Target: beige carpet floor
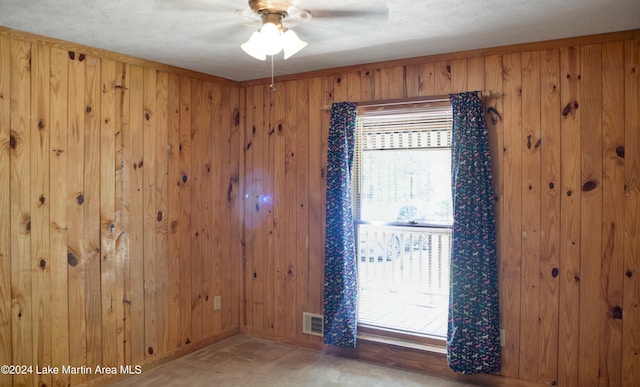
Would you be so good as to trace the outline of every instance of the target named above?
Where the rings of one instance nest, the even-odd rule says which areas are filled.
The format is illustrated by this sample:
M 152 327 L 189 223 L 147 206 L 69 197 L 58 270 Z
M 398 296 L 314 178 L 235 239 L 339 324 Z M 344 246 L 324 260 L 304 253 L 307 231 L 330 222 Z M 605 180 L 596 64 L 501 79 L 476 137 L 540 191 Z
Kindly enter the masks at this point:
M 473 384 L 450 380 L 420 373 L 391 368 L 351 359 L 344 358 L 319 352 L 241 335 L 237 335 L 188 355 L 164 364 L 148 371 L 143 370 L 142 374 L 111 384 L 118 387 L 139 386 L 265 386 L 287 387 L 292 386 L 361 386 L 365 387 L 400 386 L 426 386 L 449 387 L 473 386 Z

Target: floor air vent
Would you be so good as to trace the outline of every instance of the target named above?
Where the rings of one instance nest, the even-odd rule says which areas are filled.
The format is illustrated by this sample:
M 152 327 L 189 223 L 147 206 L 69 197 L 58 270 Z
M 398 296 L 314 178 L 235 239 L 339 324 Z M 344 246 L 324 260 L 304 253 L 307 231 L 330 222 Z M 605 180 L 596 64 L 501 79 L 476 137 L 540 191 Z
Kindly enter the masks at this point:
M 320 336 L 323 336 L 323 316 L 304 312 L 303 315 L 303 333 Z

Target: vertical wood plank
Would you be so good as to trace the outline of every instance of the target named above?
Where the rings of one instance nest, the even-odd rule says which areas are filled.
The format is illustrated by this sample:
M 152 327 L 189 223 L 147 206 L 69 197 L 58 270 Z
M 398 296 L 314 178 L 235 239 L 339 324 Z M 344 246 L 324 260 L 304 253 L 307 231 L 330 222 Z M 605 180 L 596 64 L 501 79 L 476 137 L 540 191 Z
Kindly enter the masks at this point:
M 100 189 L 100 84 L 101 62 L 99 58 L 92 56 L 88 56 L 84 59 L 85 64 L 84 125 L 84 173 L 83 177 L 84 191 L 84 210 L 83 241 L 85 248 L 85 278 L 86 326 L 87 366 L 93 367 L 102 363 L 102 314 L 100 286 Z M 109 190 L 108 186 L 103 188 Z
M 31 145 L 31 191 L 30 196 L 31 210 L 31 265 L 33 325 L 33 349 L 35 364 L 51 365 L 52 360 L 51 333 L 51 305 L 49 296 L 51 277 L 51 263 L 49 238 L 50 204 L 49 148 L 50 144 L 50 75 L 51 71 L 50 48 L 42 45 L 33 45 L 31 63 L 31 110 L 30 136 L 32 140 Z M 38 374 L 37 379 L 37 385 L 50 385 L 52 381 L 51 375 Z
M 467 79 L 467 90 L 469 91 L 484 90 L 484 71 L 485 59 L 481 56 L 476 56 L 478 57 L 469 58 L 467 66 L 468 70 Z
M 296 112 L 297 103 L 300 94 L 296 82 L 289 80 L 286 84 L 286 116 L 285 139 L 285 174 L 284 185 L 286 189 L 284 199 L 285 208 L 283 221 L 285 225 L 286 235 L 297 235 L 297 229 L 303 225 L 297 224 L 297 208 L 296 195 L 297 187 L 296 172 L 297 166 L 301 159 L 301 154 L 304 150 L 298 149 L 297 132 L 298 123 Z M 296 292 L 299 273 L 298 263 L 296 257 L 296 242 L 289 242 L 286 247 L 285 254 L 284 279 L 285 292 L 284 297 L 284 320 L 285 331 L 292 337 L 297 336 L 297 325 L 296 306 L 298 301 Z M 342 83 L 336 80 L 335 84 L 337 89 L 341 90 L 340 100 L 344 100 L 346 89 Z
M 10 162 L 11 174 L 10 180 L 11 220 L 11 268 L 12 330 L 12 364 L 21 365 L 29 365 L 34 363 L 33 342 L 32 330 L 33 326 L 31 266 L 31 215 L 30 196 L 31 174 L 30 162 L 31 156 L 30 109 L 31 87 L 31 44 L 14 40 L 11 43 L 10 112 L 10 138 L 11 158 Z M 32 384 L 35 379 L 35 375 L 14 375 L 13 382 L 18 385 L 23 383 L 27 385 Z
M 373 89 L 376 93 L 376 98 L 388 95 L 388 70 L 382 69 L 378 69 L 375 73 L 374 84 Z M 334 77 L 334 96 L 336 101 L 341 102 L 347 101 L 348 91 L 347 77 L 343 74 L 339 74 Z M 289 81 L 287 84 L 291 85 L 296 83 L 296 81 Z
M 280 83 L 277 87 L 273 102 L 275 137 L 273 147 L 273 191 L 274 199 L 273 222 L 274 241 L 273 252 L 274 258 L 273 279 L 274 283 L 272 299 L 274 303 L 274 329 L 275 333 L 282 336 L 286 332 L 284 323 L 285 307 L 284 302 L 285 298 L 286 260 L 288 238 L 285 215 L 285 206 L 286 200 L 285 196 L 286 150 L 286 139 L 285 130 L 288 124 L 286 119 L 287 88 L 285 83 Z
M 207 308 L 212 312 L 209 323 L 211 335 L 220 331 L 222 324 L 221 314 L 223 310 L 214 310 L 214 296 L 221 296 L 220 282 L 221 278 L 221 261 L 226 258 L 222 254 L 226 242 L 222 237 L 225 224 L 229 218 L 221 219 L 225 209 L 224 197 L 224 177 L 226 172 L 222 168 L 222 158 L 226 150 L 222 139 L 224 135 L 221 125 L 222 114 L 221 105 L 222 92 L 220 85 L 211 85 L 209 103 L 211 110 L 208 127 L 210 132 L 209 139 L 210 158 L 209 163 L 211 173 L 209 173 L 210 198 L 208 202 L 212 204 L 209 211 L 211 215 L 209 224 L 210 246 L 209 263 L 211 268 L 207 271 L 210 278 L 209 297 Z
M 394 99 L 399 99 L 405 97 L 406 93 L 405 79 L 404 66 L 397 65 L 399 66 L 394 66 L 388 69 L 388 83 L 389 93 L 387 98 Z
M 101 237 L 100 276 L 102 312 L 102 366 L 118 366 L 117 351 L 119 344 L 117 340 L 117 320 L 118 312 L 122 305 L 122 291 L 118 284 L 118 280 L 122 275 L 122 271 L 117 271 L 116 238 L 117 231 L 116 224 L 116 140 L 116 62 L 103 59 L 101 68 L 100 131 L 100 231 Z
M 360 85 L 361 85 L 359 101 L 367 101 L 372 100 L 374 95 L 375 95 L 373 70 L 364 70 L 360 72 L 361 76 Z M 330 91 L 331 95 L 331 101 L 333 101 L 333 86 Z M 323 77 L 323 82 L 331 78 L 333 77 Z M 323 105 L 323 107 L 330 107 L 332 103 L 326 104 L 328 105 Z M 323 98 L 323 102 L 327 99 Z M 322 95 L 326 97 L 324 93 Z
M 522 52 L 522 132 L 519 140 L 522 154 L 521 173 L 522 225 L 521 302 L 520 328 L 521 332 L 519 370 L 519 379 L 537 381 L 538 369 L 540 330 L 539 319 L 540 255 L 540 233 L 541 213 L 540 194 L 541 190 L 540 183 L 541 170 L 540 157 L 541 136 L 540 129 L 541 104 L 540 65 L 540 52 Z
M 504 328 L 506 311 L 503 302 L 504 295 L 507 291 L 502 271 L 502 263 L 504 259 L 506 241 L 504 237 L 505 223 L 505 206 L 506 202 L 504 192 L 504 122 L 502 118 L 504 111 L 504 98 L 495 98 L 485 101 L 487 112 L 493 111 L 493 113 L 487 113 L 488 135 L 492 169 L 495 200 L 494 204 L 496 221 L 496 242 L 499 279 L 499 289 L 501 309 L 501 327 Z M 484 58 L 484 83 L 486 88 L 497 94 L 502 94 L 503 86 L 503 56 L 489 56 Z M 511 347 L 502 347 L 502 358 L 518 356 Z
M 309 83 L 309 101 L 308 105 L 309 113 L 309 202 L 309 265 L 307 305 L 309 312 L 318 314 L 322 312 L 323 298 L 324 268 L 322 264 L 324 260 L 324 240 L 322 239 L 325 210 L 322 200 L 322 193 L 325 189 L 323 184 L 322 133 L 322 83 L 321 78 L 317 77 L 311 79 Z M 354 98 L 359 99 L 359 93 Z
M 68 249 L 69 313 L 70 345 L 69 349 L 71 365 L 75 367 L 87 365 L 86 288 L 86 273 L 85 264 L 87 252 L 87 247 L 84 242 L 85 217 L 84 192 L 85 115 L 85 67 L 86 61 L 79 61 L 79 53 L 68 52 L 69 78 L 69 95 L 67 145 L 68 143 L 67 196 L 66 202 L 68 219 Z M 70 375 L 70 380 L 73 385 L 86 380 L 86 375 Z
M 181 322 L 183 318 L 181 304 L 181 268 L 184 258 L 181 253 L 182 245 L 180 231 L 182 226 L 180 193 L 182 180 L 180 165 L 180 115 L 181 111 L 180 102 L 180 77 L 175 74 L 168 74 L 167 127 L 168 154 L 167 179 L 167 219 L 168 224 L 167 241 L 167 272 L 168 276 L 167 291 L 166 326 L 167 350 L 172 350 L 181 346 Z
M 237 88 L 229 86 L 217 86 L 219 91 L 215 94 L 214 106 L 219 105 L 216 122 L 218 127 L 214 132 L 217 152 L 216 157 L 215 177 L 218 181 L 217 196 L 219 198 L 216 206 L 217 220 L 214 230 L 217 234 L 219 264 L 217 268 L 216 279 L 214 283 L 216 294 L 221 296 L 221 310 L 217 311 L 215 328 L 217 332 L 225 331 L 231 328 L 233 309 L 232 290 L 236 283 L 233 276 L 238 273 L 231 271 L 232 262 L 236 261 L 235 257 L 231 255 L 232 235 L 232 197 L 234 193 L 232 183 L 233 168 L 231 164 L 232 144 L 233 112 L 231 106 L 235 106 L 233 99 L 237 100 L 237 92 L 232 94 L 232 90 Z
M 248 121 L 250 126 L 251 142 L 246 145 L 250 147 L 247 151 L 253 154 L 251 169 L 247 171 L 251 177 L 251 183 L 247 188 L 248 199 L 251 204 L 249 208 L 252 213 L 252 221 L 250 225 L 253 234 L 252 271 L 252 315 L 253 321 L 252 328 L 268 331 L 268 321 L 265 321 L 265 306 L 271 304 L 266 293 L 267 287 L 266 261 L 268 256 L 268 241 L 266 221 L 266 212 L 260 200 L 266 180 L 264 167 L 265 158 L 264 154 L 266 137 L 266 129 L 264 123 L 264 86 L 256 85 L 251 88 L 252 98 L 249 107 L 252 111 L 252 120 Z
M 123 207 L 129 211 L 124 214 L 124 229 L 128 236 L 127 241 L 128 249 L 128 284 L 125 282 L 125 317 L 127 322 L 125 331 L 126 349 L 130 349 L 130 358 L 126 359 L 135 364 L 145 359 L 145 334 L 144 263 L 144 204 L 143 198 L 144 180 L 143 176 L 144 156 L 144 95 L 143 91 L 144 81 L 144 69 L 139 66 L 130 66 L 129 97 L 130 103 L 129 114 L 130 124 L 123 137 L 125 154 L 125 175 L 124 190 L 125 202 Z
M 624 256 L 624 159 L 619 153 L 624 141 L 624 42 L 615 42 L 602 45 L 602 148 L 603 154 L 602 177 L 602 252 L 602 272 L 601 283 L 603 287 L 606 309 L 606 321 L 602 326 L 598 335 L 600 342 L 600 385 L 621 386 L 622 342 L 622 329 L 623 321 L 621 313 L 623 303 L 622 294 L 623 290 Z
M 427 63 L 425 64 L 420 64 L 418 68 L 418 96 L 430 96 L 435 95 L 435 65 L 432 63 Z
M 434 64 L 434 95 L 448 95 L 451 91 L 451 81 L 452 67 L 450 61 L 441 61 Z
M 466 58 L 462 59 L 457 59 L 452 61 L 451 64 L 450 78 L 451 80 L 450 92 L 454 93 L 458 93 L 468 91 L 467 81 L 468 71 L 468 67 L 467 69 L 468 62 Z
M 193 185 L 190 191 L 192 211 L 191 216 L 191 255 L 192 259 L 191 266 L 191 303 L 192 342 L 196 343 L 203 338 L 203 318 L 202 282 L 204 249 L 202 230 L 204 226 L 202 208 L 204 208 L 202 193 L 204 188 L 202 183 L 203 175 L 204 153 L 201 149 L 203 141 L 202 125 L 204 104 L 202 92 L 203 88 L 203 81 L 192 79 L 191 90 L 192 94 L 191 101 L 192 106 L 191 111 L 191 165 L 193 177 Z
M 295 174 L 296 184 L 295 200 L 296 214 L 296 247 L 295 252 L 297 273 L 296 280 L 296 305 L 294 318 L 296 335 L 302 340 L 307 339 L 308 335 L 302 333 L 302 320 L 303 312 L 307 312 L 309 308 L 307 301 L 309 281 L 309 162 L 309 122 L 307 118 L 309 114 L 309 81 L 305 80 L 298 83 L 295 111 L 295 124 L 292 128 L 296 133 L 295 143 L 296 153 Z
M 360 100 L 362 74 L 358 71 L 353 71 L 346 74 L 345 76 L 347 87 L 347 92 L 346 101 L 352 102 L 356 102 Z M 320 79 L 316 77 L 309 80 L 311 81 L 314 79 Z
M 200 209 L 204 214 L 201 219 L 200 242 L 202 244 L 201 257 L 202 272 L 201 277 L 202 311 L 202 335 L 203 339 L 213 335 L 213 286 L 214 256 L 212 226 L 213 183 L 212 174 L 212 149 L 211 144 L 212 132 L 212 83 L 208 81 L 202 81 L 202 108 L 199 122 L 201 134 L 201 142 L 197 151 L 202 153 L 202 164 L 197 167 L 201 169 L 201 184 L 202 190 L 197 194 L 204 196 L 201 200 L 202 205 Z
M 539 304 L 540 310 L 540 338 L 538 348 L 539 359 L 544 359 L 538 363 L 538 382 L 546 384 L 557 384 L 558 340 L 559 268 L 560 222 L 560 116 L 558 112 L 560 108 L 559 49 L 551 49 L 541 52 L 541 76 L 540 80 L 541 88 L 541 142 L 540 153 L 541 165 L 540 188 L 540 274 Z
M 156 228 L 157 216 L 156 190 L 158 189 L 155 172 L 156 167 L 155 152 L 158 120 L 156 106 L 157 70 L 148 68 L 143 68 L 143 124 L 142 128 L 143 144 L 143 165 L 142 174 L 143 182 L 142 186 L 143 204 L 143 253 L 144 293 L 144 323 L 145 359 L 149 359 L 159 352 L 158 323 L 158 285 L 157 270 L 158 262 L 156 256 L 160 252 L 157 243 L 157 232 Z
M 560 50 L 561 102 L 561 205 L 560 288 L 558 373 L 558 385 L 578 385 L 578 354 L 579 342 L 578 331 L 579 327 L 580 269 L 580 152 L 581 100 L 580 49 L 576 47 L 565 47 Z
M 640 324 L 640 155 L 640 40 L 630 40 L 625 42 L 625 141 L 624 145 L 625 171 L 625 199 L 624 203 L 625 213 L 624 269 L 625 273 L 623 288 L 623 314 L 624 318 L 623 329 L 622 368 L 622 385 L 631 386 L 640 379 L 640 357 L 637 352 L 640 347 L 640 334 L 638 330 Z
M 68 53 L 64 50 L 53 48 L 51 52 L 51 59 L 50 100 L 51 106 L 50 115 L 50 147 L 49 151 L 50 165 L 50 196 L 49 200 L 50 210 L 50 262 L 51 280 L 50 284 L 51 316 L 51 337 L 52 357 L 51 365 L 57 367 L 70 364 L 69 351 L 70 328 L 69 321 L 68 255 L 67 246 L 67 171 L 68 165 L 67 161 L 68 99 Z M 58 386 L 66 386 L 69 382 L 69 375 L 60 373 L 52 376 L 52 384 Z
M 580 385 L 597 385 L 601 371 L 599 367 L 599 340 L 591 343 L 589 338 L 596 332 L 600 332 L 606 316 L 607 310 L 601 288 L 601 274 L 602 193 L 602 62 L 600 45 L 582 46 L 581 59 L 582 94 L 581 102 L 582 118 L 580 136 L 581 152 L 580 167 L 581 171 L 580 182 L 581 197 L 580 202 L 581 219 L 580 242 L 581 247 L 580 272 L 579 336 L 580 352 L 578 367 Z
M 115 281 L 116 294 L 114 298 L 116 341 L 116 352 L 117 364 L 129 364 L 126 359 L 130 359 L 130 343 L 125 341 L 126 331 L 129 327 L 125 310 L 127 306 L 125 294 L 128 285 L 129 267 L 129 260 L 126 252 L 125 213 L 127 209 L 125 205 L 126 201 L 124 195 L 127 163 L 125 159 L 124 140 L 125 133 L 129 131 L 130 118 L 129 105 L 129 76 L 130 68 L 128 64 L 118 62 L 116 66 L 115 92 L 115 132 L 114 136 L 115 148 L 115 203 L 116 208 L 115 219 L 115 228 L 116 232 L 115 239 L 115 271 L 117 275 Z
M 419 95 L 419 86 L 420 82 L 419 71 L 420 66 L 421 65 L 417 64 L 404 65 L 404 77 L 405 97 L 414 97 Z
M 168 158 L 168 73 L 164 71 L 157 71 L 156 76 L 155 95 L 155 114 L 154 129 L 155 133 L 154 156 L 154 178 L 155 186 L 154 195 L 155 206 L 153 211 L 155 239 L 155 255 L 150 258 L 156 261 L 156 294 L 157 300 L 156 307 L 157 347 L 153 349 L 160 354 L 168 352 L 169 347 L 168 326 L 173 317 L 169 313 L 169 271 L 169 260 L 167 248 L 168 228 L 168 188 L 167 184 Z
M 251 205 L 250 192 L 253 188 L 253 156 L 252 143 L 254 134 L 253 131 L 253 92 L 252 88 L 245 88 L 245 93 L 243 101 L 244 123 L 242 143 L 243 171 L 243 189 L 241 194 L 242 198 L 240 207 L 243 214 L 243 248 L 244 252 L 243 257 L 243 277 L 244 281 L 243 292 L 243 325 L 249 327 L 253 327 L 253 248 L 254 238 L 252 230 L 254 209 Z
M 242 217 L 243 213 L 238 205 L 241 200 L 242 185 L 240 178 L 242 171 L 241 161 L 242 149 L 242 127 L 241 100 L 244 92 L 238 87 L 230 87 L 229 98 L 224 100 L 229 102 L 228 108 L 230 123 L 230 137 L 229 150 L 230 178 L 228 190 L 228 197 L 230 208 L 230 239 L 229 271 L 230 285 L 228 291 L 230 298 L 223 306 L 227 311 L 223 321 L 223 330 L 227 330 L 240 325 L 240 313 L 241 289 L 243 288 L 242 267 L 243 252 L 242 248 L 243 236 L 242 230 L 243 226 Z
M 5 188 L 0 191 L 0 330 L 0 363 L 5 364 L 12 364 L 12 318 L 11 263 L 11 198 L 10 194 L 11 172 L 11 148 L 10 119 L 11 115 L 10 104 L 11 97 L 10 93 L 11 71 L 11 41 L 3 35 L 0 39 L 0 186 Z M 12 377 L 8 374 L 0 374 L 0 384 L 11 385 Z
M 517 53 L 503 56 L 504 128 L 503 158 L 504 212 L 502 235 L 504 239 L 504 246 L 501 262 L 501 279 L 503 283 L 501 324 L 505 330 L 505 346 L 501 372 L 506 376 L 517 377 L 519 368 L 520 337 L 521 337 L 520 324 L 521 307 L 520 300 L 521 293 L 522 221 L 522 195 L 521 191 L 522 181 L 522 148 L 521 144 L 522 106 L 521 55 Z
M 180 203 L 180 210 L 178 223 L 179 227 L 178 233 L 180 261 L 180 341 L 181 345 L 188 345 L 192 339 L 192 289 L 191 285 L 192 265 L 193 260 L 191 246 L 191 189 L 194 177 L 191 166 L 192 156 L 191 134 L 192 116 L 192 107 L 191 103 L 192 93 L 191 87 L 193 82 L 185 76 L 180 76 L 180 89 L 179 144 L 178 148 L 180 169 L 178 199 Z
M 273 299 L 274 289 L 274 252 L 273 245 L 274 241 L 273 232 L 273 173 L 274 167 L 272 150 L 274 143 L 273 136 L 275 129 L 273 125 L 273 109 L 274 91 L 265 85 L 262 92 L 262 125 L 263 129 L 262 152 L 262 165 L 261 167 L 264 172 L 264 177 L 260 196 L 258 201 L 261 209 L 264 226 L 263 231 L 264 242 L 263 258 L 262 256 L 264 271 L 263 280 L 265 285 L 264 289 L 266 302 L 264 309 L 264 317 L 263 326 L 265 331 L 269 332 L 273 331 L 275 326 L 274 317 L 274 303 Z

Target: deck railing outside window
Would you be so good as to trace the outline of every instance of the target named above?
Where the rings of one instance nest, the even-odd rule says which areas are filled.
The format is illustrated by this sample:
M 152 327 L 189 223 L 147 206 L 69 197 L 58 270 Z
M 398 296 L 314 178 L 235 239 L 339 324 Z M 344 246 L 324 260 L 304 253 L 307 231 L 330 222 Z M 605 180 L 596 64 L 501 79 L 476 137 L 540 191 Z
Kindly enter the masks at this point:
M 359 313 L 359 324 L 440 337 L 446 336 L 446 327 L 449 281 L 449 263 L 451 240 L 451 228 L 363 224 L 359 224 L 357 232 L 358 238 Z

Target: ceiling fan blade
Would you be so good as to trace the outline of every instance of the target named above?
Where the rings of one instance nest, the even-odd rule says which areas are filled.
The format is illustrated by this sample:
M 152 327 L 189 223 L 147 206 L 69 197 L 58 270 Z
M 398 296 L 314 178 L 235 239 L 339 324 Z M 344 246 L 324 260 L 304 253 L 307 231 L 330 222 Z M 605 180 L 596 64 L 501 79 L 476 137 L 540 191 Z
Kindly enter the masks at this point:
M 324 9 L 316 10 L 308 10 L 311 14 L 313 18 L 361 18 L 365 17 L 369 18 L 373 17 L 380 18 L 388 18 L 388 7 L 383 9 L 354 10 L 328 10 Z
M 256 15 L 249 8 L 247 3 L 236 2 L 227 0 L 154 0 L 153 5 L 153 10 L 167 12 L 196 12 L 201 13 L 214 14 L 220 17 L 233 17 L 239 15 L 246 17 Z

